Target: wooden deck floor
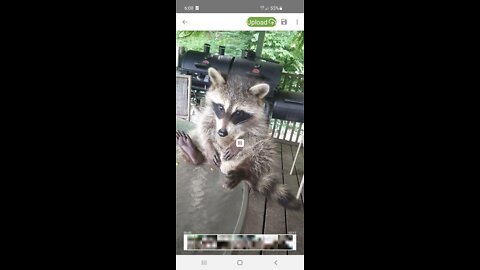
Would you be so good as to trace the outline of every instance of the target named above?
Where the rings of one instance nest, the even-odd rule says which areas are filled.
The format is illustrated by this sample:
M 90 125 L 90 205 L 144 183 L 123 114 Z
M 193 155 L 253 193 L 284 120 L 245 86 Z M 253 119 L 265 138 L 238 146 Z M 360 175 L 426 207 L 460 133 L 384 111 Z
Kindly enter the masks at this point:
M 302 199 L 302 207 L 300 211 L 294 211 L 283 208 L 276 202 L 256 193 L 250 192 L 248 206 L 243 232 L 247 234 L 278 234 L 291 233 L 295 232 L 297 235 L 297 251 L 285 252 L 263 251 L 262 252 L 244 251 L 233 252 L 233 254 L 243 254 L 247 255 L 259 254 L 272 255 L 276 254 L 287 255 L 304 255 L 304 192 L 302 192 L 301 201 Z M 298 144 L 287 143 L 278 141 L 277 146 L 282 158 L 279 166 L 282 170 L 283 181 L 289 188 L 296 197 L 304 171 L 304 165 L 303 148 L 301 149 L 294 168 L 292 175 L 289 174 L 296 152 L 298 148 Z

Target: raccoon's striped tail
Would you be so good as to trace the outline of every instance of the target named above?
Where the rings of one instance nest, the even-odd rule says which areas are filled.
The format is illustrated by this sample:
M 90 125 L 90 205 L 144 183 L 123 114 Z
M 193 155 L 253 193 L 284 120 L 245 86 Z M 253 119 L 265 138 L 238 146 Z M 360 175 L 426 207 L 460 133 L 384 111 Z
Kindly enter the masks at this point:
M 259 192 L 268 197 L 272 197 L 276 199 L 280 205 L 288 209 L 296 210 L 300 210 L 302 204 L 300 200 L 296 199 L 296 197 L 290 193 L 285 184 L 281 184 L 277 181 L 271 176 L 267 176 L 261 181 L 261 185 L 259 187 Z

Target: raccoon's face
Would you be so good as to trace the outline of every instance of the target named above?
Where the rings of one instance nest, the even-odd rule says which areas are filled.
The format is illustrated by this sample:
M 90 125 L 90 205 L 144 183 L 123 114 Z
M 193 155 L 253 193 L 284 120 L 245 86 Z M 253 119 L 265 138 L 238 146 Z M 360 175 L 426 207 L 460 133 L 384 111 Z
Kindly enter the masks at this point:
M 246 133 L 250 127 L 264 122 L 264 106 L 263 99 L 268 93 L 269 89 L 269 85 L 264 83 L 255 84 L 251 87 L 245 78 L 233 77 L 226 82 L 219 72 L 212 68 L 209 68 L 208 72 L 212 82 L 212 85 L 207 93 L 206 99 L 208 104 L 214 112 L 216 121 L 216 132 L 219 137 L 236 139 Z

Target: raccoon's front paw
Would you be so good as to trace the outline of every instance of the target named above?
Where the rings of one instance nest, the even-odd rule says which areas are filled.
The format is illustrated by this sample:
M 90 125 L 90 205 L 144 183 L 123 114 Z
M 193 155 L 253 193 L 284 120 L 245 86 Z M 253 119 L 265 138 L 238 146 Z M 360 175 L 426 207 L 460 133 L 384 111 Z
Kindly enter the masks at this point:
M 224 188 L 231 189 L 235 188 L 241 181 L 242 179 L 241 175 L 243 175 L 238 171 L 232 170 L 228 172 L 226 176 L 227 176 L 227 180 L 223 186 Z
M 229 160 L 236 156 L 240 150 L 240 148 L 239 148 L 234 145 L 228 147 L 225 151 L 223 155 L 223 159 L 228 161 Z
M 220 167 L 221 163 L 221 161 L 220 157 L 218 153 L 214 153 L 213 156 L 212 160 L 214 164 L 218 167 Z

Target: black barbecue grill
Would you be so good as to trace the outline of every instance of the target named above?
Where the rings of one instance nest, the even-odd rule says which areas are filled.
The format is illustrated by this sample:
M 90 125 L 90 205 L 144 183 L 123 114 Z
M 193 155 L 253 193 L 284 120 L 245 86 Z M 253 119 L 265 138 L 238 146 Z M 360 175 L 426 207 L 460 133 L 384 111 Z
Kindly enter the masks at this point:
M 231 74 L 243 74 L 246 76 L 255 78 L 270 85 L 270 90 L 266 98 L 266 112 L 268 116 L 273 112 L 275 115 L 275 108 L 278 108 L 277 116 L 284 115 L 300 114 L 303 122 L 303 102 L 286 102 L 278 92 L 278 87 L 280 83 L 283 67 L 280 63 L 267 59 L 257 57 L 254 51 L 248 50 L 243 50 L 241 56 L 237 57 L 224 55 L 225 50 L 225 46 L 220 46 L 217 54 L 210 53 L 210 44 L 204 44 L 204 48 L 203 52 L 197 51 L 186 51 L 180 58 L 178 71 L 182 74 L 191 75 L 192 96 L 198 105 L 199 99 L 203 97 L 211 83 L 208 74 L 208 68 L 213 67 L 223 75 L 227 77 Z M 274 102 L 281 102 L 278 106 L 274 106 Z M 291 112 L 287 113 L 289 106 Z
M 271 89 L 267 97 L 272 99 L 279 86 L 283 66 L 277 62 L 271 61 L 256 57 L 255 52 L 248 50 L 242 51 L 242 55 L 238 57 L 224 55 L 225 50 L 225 46 L 220 46 L 217 54 L 210 53 L 210 44 L 204 44 L 204 48 L 203 52 L 195 51 L 188 51 L 181 56 L 179 73 L 192 76 L 192 89 L 195 91 L 206 91 L 211 83 L 208 74 L 208 68 L 212 67 L 228 78 L 228 74 L 244 74 L 269 84 Z
M 233 74 L 245 74 L 246 76 L 255 78 L 259 80 L 264 81 L 270 85 L 270 90 L 267 96 L 267 99 L 271 99 L 278 90 L 278 86 L 280 82 L 283 66 L 277 63 L 267 61 L 250 56 L 255 53 L 251 51 L 243 51 L 243 57 L 238 57 L 234 58 L 233 64 L 230 71 Z
M 188 51 L 182 55 L 180 63 L 180 67 L 179 71 L 183 74 L 190 75 L 192 76 L 192 89 L 206 91 L 210 85 L 210 81 L 208 77 L 208 68 L 213 67 L 219 71 L 223 75 L 228 75 L 230 71 L 234 58 L 233 56 L 224 56 L 225 47 L 221 46 L 219 49 L 219 54 L 213 56 L 210 52 L 210 45 L 205 43 L 203 52 L 195 51 Z

